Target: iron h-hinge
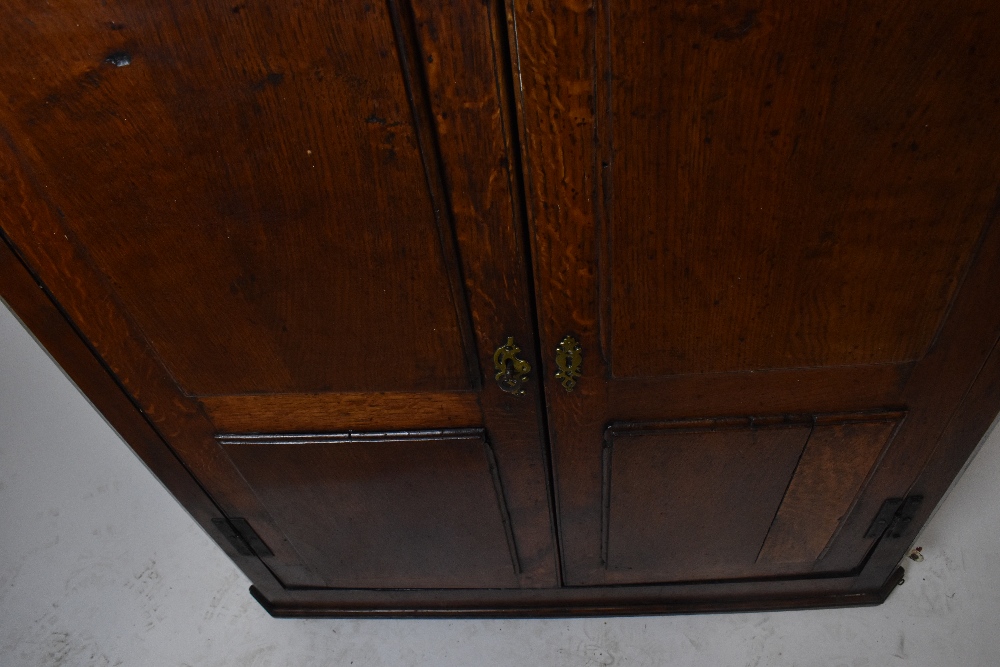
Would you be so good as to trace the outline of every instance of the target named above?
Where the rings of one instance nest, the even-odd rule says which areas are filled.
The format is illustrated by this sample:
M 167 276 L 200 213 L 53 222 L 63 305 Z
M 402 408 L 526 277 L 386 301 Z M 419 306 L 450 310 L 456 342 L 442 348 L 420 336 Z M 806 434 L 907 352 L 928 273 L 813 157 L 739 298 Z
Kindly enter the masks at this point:
M 865 534 L 865 538 L 878 538 L 884 534 L 887 538 L 896 539 L 900 538 L 910 524 L 923 500 L 923 496 L 915 495 L 904 499 L 898 498 L 890 498 L 883 503 L 876 517 Z
M 215 518 L 211 520 L 215 526 L 240 555 L 264 557 L 273 556 L 274 554 L 261 539 L 246 520 L 242 518 Z

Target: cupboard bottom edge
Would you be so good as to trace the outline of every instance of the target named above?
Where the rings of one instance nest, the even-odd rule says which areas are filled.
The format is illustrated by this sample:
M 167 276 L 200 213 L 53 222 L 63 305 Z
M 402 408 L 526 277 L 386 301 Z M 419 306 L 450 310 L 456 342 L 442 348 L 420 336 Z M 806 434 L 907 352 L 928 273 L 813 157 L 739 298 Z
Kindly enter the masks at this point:
M 774 611 L 880 605 L 903 580 L 904 568 L 896 567 L 878 589 L 854 590 L 849 586 L 857 578 L 839 580 L 786 582 L 781 590 L 767 589 L 725 592 L 707 590 L 663 591 L 662 587 L 639 589 L 633 586 L 621 587 L 538 589 L 520 589 L 464 591 L 458 596 L 449 591 L 401 591 L 362 595 L 349 591 L 295 592 L 273 601 L 255 586 L 250 586 L 250 593 L 273 618 L 548 618 L 595 616 L 631 616 Z

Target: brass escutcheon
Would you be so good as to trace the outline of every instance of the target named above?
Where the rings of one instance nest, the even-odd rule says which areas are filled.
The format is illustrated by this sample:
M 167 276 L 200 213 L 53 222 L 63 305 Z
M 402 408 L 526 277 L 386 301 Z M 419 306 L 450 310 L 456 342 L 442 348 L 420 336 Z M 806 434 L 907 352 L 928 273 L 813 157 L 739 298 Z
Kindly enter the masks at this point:
M 567 392 L 573 391 L 577 384 L 576 378 L 581 377 L 582 350 L 577 341 L 572 337 L 568 335 L 557 345 L 555 361 L 557 366 L 556 378 L 561 380 L 562 385 Z
M 508 337 L 506 344 L 498 348 L 494 354 L 494 361 L 497 372 L 495 378 L 502 391 L 515 395 L 523 395 L 525 391 L 522 385 L 528 380 L 527 376 L 531 369 L 530 365 L 516 356 L 521 350 L 514 341 L 513 337 Z

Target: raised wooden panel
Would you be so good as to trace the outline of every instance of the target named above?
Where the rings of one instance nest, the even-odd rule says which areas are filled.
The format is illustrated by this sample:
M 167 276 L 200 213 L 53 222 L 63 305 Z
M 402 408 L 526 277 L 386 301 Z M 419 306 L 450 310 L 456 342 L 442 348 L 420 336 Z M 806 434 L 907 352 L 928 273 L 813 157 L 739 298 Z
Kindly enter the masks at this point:
M 604 535 L 608 583 L 630 583 L 801 575 L 830 570 L 821 563 L 904 416 L 898 412 L 870 413 L 758 417 L 622 424 L 610 426 L 606 435 Z M 847 572 L 860 565 L 874 540 L 848 536 L 853 554 L 838 553 L 839 571 Z
M 654 377 L 674 374 L 907 362 L 921 358 L 931 344 L 972 256 L 994 198 L 1000 163 L 1000 134 L 996 130 L 997 49 L 992 27 L 1000 23 L 1000 4 L 982 1 L 951 4 L 889 0 L 870 2 L 664 2 L 604 0 L 596 19 L 597 79 L 600 142 L 609 264 L 604 280 L 605 315 L 610 317 L 610 366 L 615 377 Z
M 836 418 L 816 423 L 757 560 L 761 563 L 810 563 L 820 559 L 851 509 L 863 485 L 898 426 L 901 414 L 877 416 L 839 422 Z M 864 554 L 857 553 L 857 563 Z
M 609 444 L 606 466 L 607 492 L 606 563 L 618 582 L 676 581 L 740 577 L 753 575 L 756 558 L 810 432 L 810 422 L 767 424 L 744 419 L 611 428 L 606 436 Z
M 0 6 L 3 24 L 0 121 L 22 162 L 61 217 L 66 239 L 82 247 L 184 393 L 199 395 L 283 392 L 471 389 L 476 385 L 475 351 L 445 198 L 425 119 L 414 115 L 406 40 L 394 26 L 393 2 L 195 3 L 135 1 L 35 3 L 18 0 Z
M 503 490 L 483 429 L 447 429 L 434 431 L 276 435 L 223 435 L 217 438 L 292 547 L 318 577 L 309 587 L 358 588 L 482 588 L 518 586 L 518 558 L 509 529 Z

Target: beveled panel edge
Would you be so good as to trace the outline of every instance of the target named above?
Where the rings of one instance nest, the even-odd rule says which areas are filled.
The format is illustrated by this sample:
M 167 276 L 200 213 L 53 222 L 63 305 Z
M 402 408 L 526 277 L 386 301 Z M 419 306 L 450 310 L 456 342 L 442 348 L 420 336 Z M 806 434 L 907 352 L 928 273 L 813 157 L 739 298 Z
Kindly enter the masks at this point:
M 1000 407 L 1000 337 L 994 342 L 986 359 L 934 446 L 916 477 L 905 490 L 905 495 L 922 495 L 924 499 L 916 515 L 904 532 L 903 539 L 893 540 L 879 540 L 859 578 L 858 587 L 863 588 L 878 578 L 881 569 L 904 558 L 916 536 L 930 518 L 972 460 L 978 448 L 1000 423 L 1000 416 L 997 412 Z
M 601 456 L 601 514 L 600 537 L 601 541 L 600 560 L 601 566 L 605 571 L 609 570 L 611 508 L 612 462 L 614 442 L 614 436 L 609 428 L 605 433 Z
M 817 416 L 813 427 L 831 427 L 850 425 L 890 427 L 881 443 L 875 442 L 874 454 L 853 490 L 846 498 L 846 502 L 840 506 L 842 510 L 838 519 L 833 519 L 834 526 L 826 541 L 815 555 L 797 560 L 783 556 L 778 542 L 781 538 L 781 532 L 789 532 L 784 526 L 794 524 L 797 502 L 804 505 L 803 499 L 816 493 L 816 486 L 806 486 L 809 492 L 798 493 L 803 479 L 815 474 L 815 468 L 809 468 L 817 462 L 816 453 L 823 443 L 816 445 L 814 441 L 817 432 L 814 428 L 806 442 L 798 463 L 793 471 L 784 494 L 756 558 L 757 563 L 777 563 L 818 562 L 827 554 L 841 532 L 846 519 L 854 509 L 862 493 L 872 478 L 876 469 L 884 457 L 905 417 L 906 412 L 882 412 L 865 419 L 863 413 L 842 416 L 832 415 Z M 806 515 L 813 524 L 818 520 L 815 514 L 808 508 L 799 515 Z M 843 449 L 845 444 L 843 439 L 838 439 L 834 448 Z M 858 448 L 850 447 L 855 454 L 851 462 L 857 462 Z M 800 535 L 797 541 L 801 549 L 805 547 Z M 843 485 L 843 474 L 837 480 Z
M 470 392 L 430 392 L 424 393 L 382 392 L 378 393 L 345 393 L 249 395 L 198 397 L 207 415 L 218 431 L 224 433 L 371 431 L 407 430 L 443 428 L 464 428 L 482 425 L 483 418 L 477 394 Z
M 894 443 L 899 432 L 909 415 L 907 411 L 896 413 L 886 413 L 889 418 L 884 421 L 894 424 L 885 441 L 850 502 L 846 511 L 818 557 L 818 561 L 822 561 L 828 555 L 847 524 L 848 520 L 859 506 L 863 495 L 872 483 L 887 454 Z M 862 561 L 866 563 L 872 552 L 868 551 Z M 855 423 L 863 423 L 862 419 Z M 869 423 L 874 423 L 874 420 L 869 420 Z
M 727 430 L 749 430 L 759 428 L 771 428 L 811 426 L 813 422 L 812 415 L 794 414 L 795 415 L 725 416 L 704 418 L 657 421 L 625 421 L 613 422 L 605 428 L 605 441 L 611 443 L 616 438 L 621 437 L 655 435 L 660 433 L 713 432 Z
M 513 525 L 502 479 L 501 479 L 494 451 L 484 433 L 482 442 L 493 487 L 508 547 L 508 551 L 515 576 L 519 577 L 524 573 L 513 529 Z
M 512 570 L 515 577 L 521 577 L 523 569 L 514 534 L 510 511 L 494 452 L 484 428 L 447 428 L 404 431 L 374 432 L 360 432 L 348 431 L 325 433 L 232 433 L 216 434 L 215 439 L 222 448 L 256 445 L 275 447 L 302 445 L 338 445 L 368 443 L 372 444 L 393 443 L 440 443 L 451 441 L 481 445 L 486 471 L 494 491 L 498 514 L 506 542 Z M 285 589 L 292 590 L 297 588 L 285 585 Z
M 611 525 L 612 471 L 616 438 L 629 438 L 662 435 L 713 433 L 728 431 L 755 431 L 761 429 L 775 430 L 780 429 L 802 429 L 805 434 L 802 450 L 807 446 L 817 419 L 817 415 L 798 414 L 794 415 L 772 415 L 634 422 L 613 422 L 605 428 L 602 456 L 601 529 L 601 561 L 606 583 L 612 585 L 635 585 L 627 579 L 620 578 L 629 571 L 609 567 Z M 763 572 L 760 576 L 784 576 L 776 567 L 772 572 Z M 732 578 L 718 581 L 736 581 L 740 579 Z M 672 582 L 653 582 L 666 585 Z M 832 417 L 852 415 L 827 415 Z M 698 580 L 690 580 L 686 583 L 693 583 Z
M 596 156 L 593 167 L 594 199 L 594 217 L 596 242 L 597 284 L 596 306 L 598 339 L 609 379 L 615 378 L 613 368 L 613 233 L 612 217 L 614 212 L 614 170 L 615 166 L 613 96 L 614 77 L 613 73 L 612 22 L 611 0 L 601 0 L 593 13 L 592 25 L 594 62 L 594 92 L 593 113 L 596 120 L 595 134 Z
M 899 408 L 888 408 L 866 411 L 858 411 L 823 413 L 771 414 L 649 421 L 618 421 L 610 423 L 606 428 L 604 437 L 606 442 L 612 442 L 615 437 L 652 435 L 663 432 L 690 432 L 769 428 L 788 428 L 819 425 L 823 426 L 856 423 L 902 422 L 906 415 L 906 410 Z
M 434 113 L 426 74 L 422 69 L 422 55 L 413 12 L 408 0 L 384 0 L 388 8 L 396 39 L 401 73 L 408 96 L 418 148 L 424 168 L 428 192 L 434 208 L 433 215 L 438 234 L 444 267 L 447 275 L 465 356 L 468 376 L 472 390 L 480 389 L 484 382 L 479 365 L 479 353 L 474 331 L 472 307 L 467 294 L 460 256 L 452 202 L 446 185 L 447 181 L 444 162 L 433 121 Z
M 356 432 L 350 431 L 326 433 L 310 433 L 292 434 L 272 433 L 220 434 L 214 436 L 221 445 L 295 445 L 299 444 L 330 445 L 363 442 L 414 442 L 456 440 L 477 440 L 486 443 L 485 430 L 480 428 L 452 429 L 379 432 Z

